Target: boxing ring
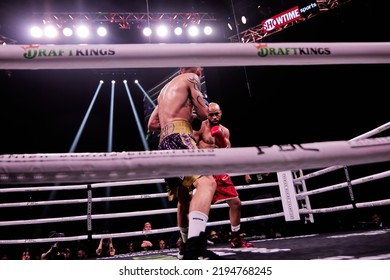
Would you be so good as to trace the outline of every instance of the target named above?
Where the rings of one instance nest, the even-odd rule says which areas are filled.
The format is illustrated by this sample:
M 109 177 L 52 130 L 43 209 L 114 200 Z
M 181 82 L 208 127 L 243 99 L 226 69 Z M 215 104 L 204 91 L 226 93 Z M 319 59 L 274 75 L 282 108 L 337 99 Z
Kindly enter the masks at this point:
M 336 141 L 223 149 L 152 151 L 144 151 L 113 153 L 28 154 L 0 154 L 0 207 L 3 214 L 0 223 L 0 245 L 26 246 L 26 244 L 49 244 L 55 242 L 91 241 L 103 238 L 123 239 L 142 235 L 144 231 L 111 231 L 105 234 L 101 225 L 107 221 L 111 224 L 125 224 L 141 218 L 145 221 L 157 220 L 169 215 L 175 220 L 177 210 L 175 206 L 162 209 L 149 209 L 149 205 L 156 205 L 155 200 L 166 199 L 166 193 L 154 192 L 156 184 L 165 184 L 161 178 L 200 173 L 207 174 L 229 173 L 233 178 L 247 174 L 276 173 L 277 181 L 236 186 L 241 198 L 248 192 L 254 193 L 275 188 L 278 195 L 269 198 L 242 200 L 243 209 L 257 205 L 277 204 L 281 211 L 247 216 L 243 215 L 240 222 L 247 224 L 265 220 L 283 219 L 286 224 L 300 222 L 307 224 L 315 224 L 317 215 L 374 207 L 390 206 L 390 196 L 374 200 L 357 200 L 354 193 L 366 183 L 371 188 L 373 182 L 381 182 L 390 176 L 390 170 L 385 169 L 390 161 L 390 136 L 373 137 L 388 132 L 390 121 L 348 141 Z M 390 63 L 390 44 L 369 44 L 373 48 L 368 52 L 365 44 L 354 46 L 346 44 L 318 44 L 332 50 L 333 58 L 325 61 L 314 55 L 307 58 L 303 63 L 311 64 L 352 63 Z M 241 65 L 254 65 L 252 54 L 258 57 L 261 48 L 286 48 L 286 44 L 262 46 L 243 44 L 229 46 L 214 44 L 216 49 L 208 53 L 207 58 L 201 55 L 204 47 L 194 46 L 197 56 L 202 56 L 201 63 L 205 66 L 221 65 L 220 59 L 209 60 L 215 50 L 223 51 L 221 55 L 228 59 L 221 64 L 235 63 Z M 0 46 L 0 68 L 5 69 L 23 69 L 27 62 L 21 60 L 20 53 L 33 51 L 33 45 L 21 51 L 19 46 Z M 208 227 L 215 227 L 229 224 L 227 204 L 212 205 Z M 133 53 L 130 58 L 125 48 L 113 45 L 115 55 L 120 53 L 114 67 L 124 67 L 123 56 L 135 63 L 133 67 L 156 67 L 157 63 L 143 57 L 134 62 Z M 324 206 L 322 202 L 317 204 L 316 197 L 323 194 L 341 191 L 348 203 Z M 183 63 L 184 56 L 175 52 L 179 46 L 170 49 L 166 47 L 168 54 L 160 53 L 163 58 L 161 63 L 166 66 L 176 66 Z M 311 181 L 342 169 L 344 181 L 319 187 Z M 380 172 L 357 178 L 350 175 L 350 169 L 365 165 L 379 165 Z M 102 67 L 101 59 L 72 60 L 65 67 Z M 53 59 L 47 57 L 33 65 L 30 69 L 51 69 L 56 67 Z M 177 226 L 153 228 L 152 234 L 174 233 L 178 231 Z M 124 211 L 107 213 L 102 205 L 119 203 Z M 299 63 L 295 56 L 289 61 L 267 59 L 266 65 Z M 62 228 L 66 236 L 49 238 L 46 233 L 55 228 Z M 107 197 L 103 191 L 108 188 L 119 195 Z M 85 48 L 80 46 L 64 46 L 64 53 L 71 53 L 71 48 Z M 348 62 L 341 62 L 346 50 L 351 51 Z M 53 46 L 40 46 L 48 54 Z M 241 52 L 247 53 L 249 58 L 240 58 Z M 170 62 L 174 52 L 178 59 Z M 35 230 L 40 226 L 45 227 L 46 231 Z M 223 209 L 220 215 L 214 215 L 219 209 Z M 51 212 L 48 207 L 58 208 Z M 142 64 L 143 58 L 150 62 Z M 54 193 L 58 199 L 48 195 Z
M 47 243 L 59 241 L 64 241 L 96 240 L 107 237 L 117 238 L 132 237 L 143 235 L 142 231 L 100 233 L 94 232 L 94 225 L 100 220 L 115 220 L 110 223 L 124 223 L 120 220 L 137 217 L 152 221 L 162 215 L 176 215 L 176 208 L 145 210 L 138 209 L 131 212 L 97 213 L 93 211 L 99 204 L 107 202 L 113 203 L 123 201 L 129 204 L 136 200 L 148 201 L 166 197 L 166 193 L 146 193 L 155 184 L 163 184 L 163 179 L 129 180 L 120 180 L 116 182 L 92 182 L 93 176 L 88 179 L 74 170 L 69 172 L 75 172 L 78 177 L 71 177 L 74 182 L 89 181 L 84 184 L 72 184 L 60 186 L 45 185 L 35 186 L 39 180 L 48 182 L 53 180 L 64 183 L 63 178 L 64 169 L 68 160 L 80 170 L 83 160 L 89 156 L 93 159 L 109 155 L 90 154 L 75 155 L 60 155 L 62 164 L 58 165 L 51 159 L 51 155 L 4 155 L 0 156 L 1 183 L 2 187 L 0 191 L 2 199 L 0 206 L 3 213 L 16 213 L 15 209 L 36 208 L 49 206 L 61 205 L 63 216 L 41 218 L 37 217 L 28 219 L 24 217 L 17 219 L 10 219 L 13 215 L 5 215 L 0 223 L 0 227 L 4 229 L 8 227 L 15 228 L 10 231 L 11 236 L 15 236 L 15 231 L 20 232 L 17 227 L 22 228 L 27 226 L 48 224 L 53 228 L 57 228 L 59 223 L 67 223 L 66 228 L 74 228 L 73 224 L 81 223 L 85 226 L 75 226 L 81 230 L 72 236 L 67 233 L 63 237 L 53 238 L 31 238 L 31 232 L 23 231 L 23 238 L 17 239 L 7 239 L 3 237 L 0 244 L 14 244 Z M 268 219 L 282 218 L 287 222 L 301 219 L 315 223 L 314 215 L 318 214 L 380 206 L 390 205 L 390 197 L 379 200 L 358 202 L 353 199 L 353 188 L 358 185 L 384 179 L 390 176 L 389 170 L 354 179 L 346 178 L 346 182 L 340 183 L 319 188 L 308 189 L 308 181 L 346 167 L 343 163 L 353 165 L 378 161 L 388 161 L 390 156 L 390 141 L 388 137 L 374 138 L 365 138 L 390 128 L 390 122 L 381 126 L 350 141 L 350 143 L 362 143 L 355 145 L 370 150 L 367 154 L 361 154 L 356 158 L 339 160 L 339 164 L 312 172 L 304 175 L 303 169 L 312 169 L 310 159 L 306 159 L 301 155 L 302 151 L 296 150 L 299 159 L 310 163 L 304 163 L 297 159 L 290 159 L 292 165 L 305 167 L 299 170 L 283 171 L 283 167 L 287 164 L 286 159 L 275 159 L 279 163 L 268 167 L 266 162 L 248 162 L 245 168 L 239 170 L 235 165 L 231 170 L 247 171 L 251 173 L 262 172 L 277 172 L 279 181 L 275 182 L 236 186 L 240 194 L 248 190 L 254 193 L 257 189 L 268 188 L 278 188 L 280 195 L 270 198 L 242 201 L 243 208 L 253 205 L 272 203 L 281 203 L 283 211 L 274 213 L 243 217 L 240 222 L 245 223 Z M 335 191 L 339 189 L 349 189 L 350 199 L 350 204 L 332 206 L 324 208 L 314 208 L 311 202 L 311 197 L 322 193 Z M 56 191 L 60 197 L 65 196 L 69 193 L 80 198 L 56 199 L 45 201 L 28 201 L 4 202 L 8 194 L 25 194 L 46 193 Z M 112 189 L 125 187 L 130 189 L 141 184 L 145 194 L 113 196 L 111 197 L 99 196 L 99 189 L 108 188 Z M 110 165 L 110 159 L 93 165 L 89 163 L 84 169 L 86 174 L 95 169 L 99 170 L 103 166 Z M 225 219 L 209 221 L 208 227 L 230 224 L 227 218 L 227 210 L 224 210 L 226 215 L 219 215 Z M 151 233 L 157 234 L 178 231 L 176 226 L 164 228 L 153 229 Z M 139 156 L 147 155 L 149 160 L 154 161 L 153 156 L 165 153 L 169 156 L 170 152 L 150 151 L 152 152 L 139 152 Z M 53 170 L 53 161 L 55 168 L 63 175 L 46 177 L 45 172 L 51 164 Z M 334 162 L 325 150 L 323 161 L 314 165 L 318 167 Z M 200 166 L 194 156 L 192 168 L 197 172 L 204 172 L 210 168 Z M 65 214 L 73 211 L 74 205 L 85 205 L 81 209 L 87 210 L 76 215 L 70 216 Z M 330 143 L 317 143 L 313 144 L 302 144 L 302 147 L 311 148 L 325 146 Z M 212 205 L 211 215 L 218 208 L 228 208 L 226 204 Z M 124 166 L 130 170 L 147 168 L 141 164 L 130 167 Z M 229 168 L 216 165 L 216 170 L 221 171 Z M 32 169 L 32 176 L 26 176 L 26 169 Z M 242 148 L 233 148 L 225 151 L 234 151 L 238 149 L 242 155 Z M 4 187 L 10 184 L 17 184 L 23 186 L 13 187 Z M 367 144 L 371 143 L 375 149 L 371 150 Z M 181 163 L 179 158 L 177 169 L 181 169 Z M 176 176 L 177 172 L 172 171 L 169 176 Z M 217 149 L 207 153 L 215 153 L 221 151 Z M 16 171 L 19 175 L 9 176 Z M 149 177 L 153 177 L 153 172 L 149 172 Z M 214 155 L 218 158 L 224 153 Z M 168 170 L 176 164 L 172 163 Z M 266 169 L 258 169 L 261 165 Z M 267 148 L 261 149 L 267 153 Z M 238 176 L 237 172 L 231 176 Z M 259 149 L 254 148 L 257 154 Z M 97 173 L 96 178 L 101 179 Z

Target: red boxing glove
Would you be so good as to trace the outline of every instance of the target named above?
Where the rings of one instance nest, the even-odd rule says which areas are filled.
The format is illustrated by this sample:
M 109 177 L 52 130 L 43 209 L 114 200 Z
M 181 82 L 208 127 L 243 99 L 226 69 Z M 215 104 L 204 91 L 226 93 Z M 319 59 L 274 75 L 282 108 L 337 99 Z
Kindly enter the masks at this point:
M 227 140 L 223 133 L 222 128 L 218 125 L 216 126 L 211 127 L 210 131 L 211 135 L 215 138 L 216 142 L 217 145 L 221 148 L 226 148 L 227 146 Z

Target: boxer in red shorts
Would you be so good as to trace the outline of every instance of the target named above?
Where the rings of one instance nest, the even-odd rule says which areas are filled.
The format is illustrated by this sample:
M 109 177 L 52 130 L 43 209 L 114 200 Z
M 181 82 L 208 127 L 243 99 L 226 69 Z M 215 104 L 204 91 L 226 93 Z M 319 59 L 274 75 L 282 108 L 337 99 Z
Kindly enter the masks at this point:
M 240 231 L 241 205 L 241 201 L 235 187 L 228 174 L 221 174 L 219 175 L 213 175 L 217 185 L 216 191 L 215 191 L 212 202 L 217 203 L 226 202 L 229 206 L 229 215 L 231 226 L 231 232 L 232 236 L 230 244 L 232 248 L 251 247 L 255 246 L 251 243 L 247 242 L 241 238 Z M 220 124 L 222 113 L 220 106 L 216 103 L 210 103 L 208 109 L 208 120 L 203 121 L 199 131 L 194 131 L 194 136 L 197 141 L 199 148 L 231 148 L 230 137 L 230 131 L 224 126 Z

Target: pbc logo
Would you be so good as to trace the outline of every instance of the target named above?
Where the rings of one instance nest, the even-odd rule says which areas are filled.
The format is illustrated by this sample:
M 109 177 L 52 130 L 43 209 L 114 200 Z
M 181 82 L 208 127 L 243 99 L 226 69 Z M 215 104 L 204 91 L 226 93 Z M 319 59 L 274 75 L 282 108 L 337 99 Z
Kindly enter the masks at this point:
M 271 31 L 278 27 L 283 26 L 289 23 L 297 20 L 301 18 L 301 16 L 298 5 L 294 7 L 277 15 L 262 22 L 262 26 L 264 31 L 267 32 Z

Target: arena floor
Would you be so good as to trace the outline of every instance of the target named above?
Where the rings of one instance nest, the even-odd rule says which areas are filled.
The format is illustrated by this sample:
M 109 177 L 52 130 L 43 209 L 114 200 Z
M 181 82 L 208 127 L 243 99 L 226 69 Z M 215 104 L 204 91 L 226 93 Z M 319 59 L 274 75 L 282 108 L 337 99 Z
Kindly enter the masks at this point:
M 273 239 L 259 239 L 255 237 L 247 240 L 254 243 L 255 247 L 253 248 L 231 249 L 227 244 L 209 245 L 209 249 L 226 259 L 231 260 L 302 260 L 325 259 L 344 260 L 355 259 L 390 260 L 390 229 L 379 229 L 377 230 L 365 230 L 331 233 L 327 233 L 303 235 L 290 237 L 284 237 Z M 140 252 L 129 254 L 122 254 L 106 259 L 131 259 L 135 260 L 158 259 L 176 259 L 177 249 L 166 249 L 168 250 L 156 251 Z

